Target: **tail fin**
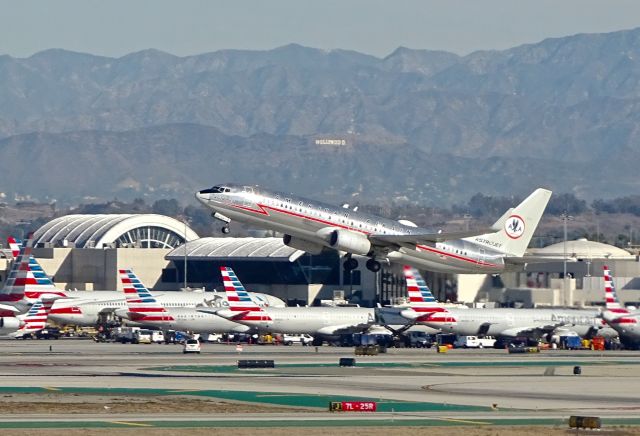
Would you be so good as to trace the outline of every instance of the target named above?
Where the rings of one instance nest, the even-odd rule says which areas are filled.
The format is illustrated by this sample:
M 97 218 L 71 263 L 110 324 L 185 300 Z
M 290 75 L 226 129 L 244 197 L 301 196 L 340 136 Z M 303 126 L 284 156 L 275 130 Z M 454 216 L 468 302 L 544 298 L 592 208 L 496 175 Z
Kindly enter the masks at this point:
M 604 282 L 606 302 L 606 310 L 616 313 L 620 313 L 624 314 L 630 312 L 622 306 L 618 298 L 610 271 L 607 265 L 603 266 L 604 272 Z
M 22 241 L 18 240 L 11 236 L 10 235 L 7 239 L 7 243 L 12 252 L 12 255 L 14 259 L 18 256 L 22 247 Z
M 265 320 L 271 319 L 267 313 L 256 303 L 252 299 L 234 272 L 230 267 L 221 266 L 220 269 L 227 298 L 230 312 L 234 315 L 229 319 L 236 320 L 248 321 Z
M 406 318 L 414 320 L 416 322 L 422 322 L 435 320 L 437 322 L 442 318 L 442 314 L 449 314 L 449 312 L 444 306 L 440 305 L 429 289 L 421 275 L 415 268 L 408 266 L 404 266 L 404 272 L 409 300 L 410 309 L 401 311 L 401 315 Z M 451 317 L 448 315 L 444 315 L 447 320 Z
M 523 256 L 537 227 L 540 220 L 550 198 L 552 192 L 546 189 L 538 188 L 516 207 L 512 209 L 508 216 L 503 215 L 496 223 L 504 222 L 499 232 L 468 238 L 466 239 L 478 244 L 484 245 L 492 249 L 497 249 L 509 256 L 519 257 Z
M 45 328 L 48 316 L 54 301 L 46 301 L 38 300 L 33 304 L 29 310 L 24 316 L 22 320 L 24 324 L 20 328 L 16 333 L 18 335 L 34 332 Z
M 129 318 L 133 321 L 147 322 L 170 321 L 174 320 L 173 316 L 156 300 L 133 272 L 131 269 L 119 270 L 120 278 L 123 286 L 128 312 Z
M 25 299 L 33 301 L 43 298 L 54 297 L 67 297 L 63 291 L 58 290 L 37 261 L 32 255 L 30 241 L 27 241 L 26 245 L 21 245 L 18 253 L 15 257 L 4 287 L 0 292 L 0 301 L 19 301 Z M 11 238 L 13 242 L 9 241 L 10 244 L 18 245 L 18 242 Z

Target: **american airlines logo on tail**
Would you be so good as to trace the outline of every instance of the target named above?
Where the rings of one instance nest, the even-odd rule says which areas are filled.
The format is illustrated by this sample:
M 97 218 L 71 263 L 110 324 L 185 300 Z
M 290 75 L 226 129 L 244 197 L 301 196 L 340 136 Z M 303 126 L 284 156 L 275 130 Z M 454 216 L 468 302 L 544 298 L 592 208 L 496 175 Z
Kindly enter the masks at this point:
M 120 279 L 122 283 L 130 318 L 133 321 L 175 321 L 172 315 L 156 300 L 133 272 L 131 269 L 119 270 Z
M 23 320 L 24 324 L 15 334 L 20 335 L 41 330 L 45 328 L 49 312 L 50 312 L 53 301 L 42 302 L 42 301 L 38 301 L 34 303 L 25 316 Z
M 227 298 L 230 311 L 238 314 L 233 317 L 237 320 L 250 321 L 270 321 L 271 317 L 257 304 L 253 300 L 240 281 L 233 270 L 229 267 L 221 266 L 220 269 Z
M 505 231 L 508 236 L 513 239 L 518 239 L 523 235 L 525 228 L 525 223 L 522 217 L 515 215 L 511 215 L 505 222 Z

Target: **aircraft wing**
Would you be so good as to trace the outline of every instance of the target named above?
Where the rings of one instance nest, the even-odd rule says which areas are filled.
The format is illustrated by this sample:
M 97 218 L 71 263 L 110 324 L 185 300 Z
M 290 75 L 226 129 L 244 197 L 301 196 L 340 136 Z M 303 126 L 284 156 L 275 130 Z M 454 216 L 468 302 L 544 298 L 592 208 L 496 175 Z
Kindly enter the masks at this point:
M 514 337 L 523 336 L 540 336 L 544 334 L 552 333 L 554 331 L 559 327 L 563 326 L 566 323 L 555 323 L 557 324 L 537 325 L 529 326 L 513 328 L 505 330 L 500 332 L 500 336 Z
M 320 329 L 315 333 L 322 335 L 334 335 L 346 333 L 351 333 L 359 331 L 364 331 L 368 329 L 371 325 L 371 323 L 362 323 L 360 324 L 347 324 L 343 325 L 327 326 Z
M 557 256 L 553 255 L 548 256 L 540 255 L 528 255 L 524 254 L 526 255 L 521 257 L 510 256 L 504 257 L 505 264 L 518 265 L 523 265 L 537 263 L 543 263 L 561 261 L 565 259 L 561 256 Z M 574 257 L 567 257 L 566 260 L 568 262 L 577 262 L 578 259 Z
M 422 234 L 400 235 L 374 234 L 369 236 L 369 238 L 373 244 L 377 245 L 398 244 L 413 244 L 434 243 L 465 238 L 490 233 L 494 233 L 500 230 L 499 228 L 491 227 L 487 228 L 482 228 L 473 230 L 453 232 L 421 233 Z

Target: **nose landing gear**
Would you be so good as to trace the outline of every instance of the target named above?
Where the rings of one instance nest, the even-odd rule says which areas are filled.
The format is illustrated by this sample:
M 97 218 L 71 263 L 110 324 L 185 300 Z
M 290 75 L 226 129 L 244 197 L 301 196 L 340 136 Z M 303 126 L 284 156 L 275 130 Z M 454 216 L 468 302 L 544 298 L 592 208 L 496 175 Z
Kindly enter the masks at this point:
M 226 225 L 221 228 L 221 232 L 224 234 L 228 234 L 230 233 L 230 229 L 228 225 Z

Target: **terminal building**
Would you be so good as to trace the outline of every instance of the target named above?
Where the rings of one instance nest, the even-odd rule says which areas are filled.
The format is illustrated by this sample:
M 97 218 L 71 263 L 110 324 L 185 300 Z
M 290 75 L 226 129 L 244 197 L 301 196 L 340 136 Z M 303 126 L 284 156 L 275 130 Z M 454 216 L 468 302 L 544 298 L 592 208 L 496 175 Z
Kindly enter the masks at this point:
M 122 290 L 117 270 L 131 268 L 149 288 L 158 291 L 176 291 L 184 287 L 223 290 L 219 266 L 231 266 L 248 289 L 271 294 L 293 305 L 318 305 L 338 301 L 370 306 L 400 303 L 406 299 L 406 289 L 400 265 L 385 265 L 379 273 L 370 272 L 364 265 L 367 258 L 355 256 L 359 261 L 359 267 L 352 271 L 344 271 L 341 254 L 329 248 L 316 256 L 284 245 L 281 238 L 264 238 L 200 237 L 188 225 L 173 218 L 152 214 L 108 214 L 104 215 L 70 215 L 56 218 L 35 231 L 33 254 L 60 289 L 97 290 Z M 528 264 L 524 272 L 503 273 L 499 276 L 485 275 L 455 275 L 425 272 L 426 282 L 440 301 L 456 301 L 471 305 L 526 307 L 546 306 L 599 305 L 604 303 L 602 266 L 606 263 L 612 271 L 620 298 L 628 304 L 638 304 L 640 300 L 640 263 L 636 257 L 616 247 L 591 241 L 570 241 L 531 251 L 532 255 L 549 257 L 549 262 Z M 0 252 L 0 279 L 4 282 L 9 261 L 6 253 Z M 567 276 L 564 280 L 565 254 Z

